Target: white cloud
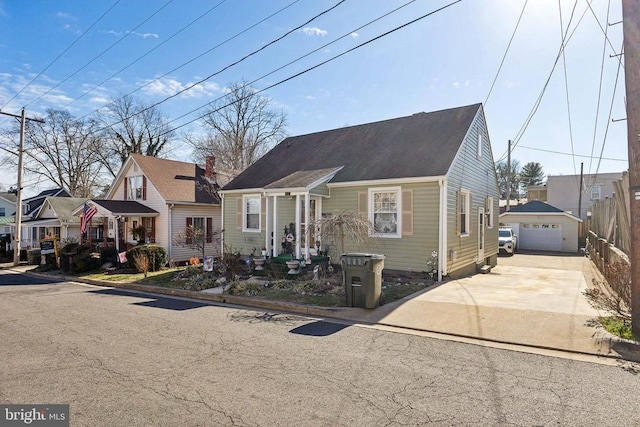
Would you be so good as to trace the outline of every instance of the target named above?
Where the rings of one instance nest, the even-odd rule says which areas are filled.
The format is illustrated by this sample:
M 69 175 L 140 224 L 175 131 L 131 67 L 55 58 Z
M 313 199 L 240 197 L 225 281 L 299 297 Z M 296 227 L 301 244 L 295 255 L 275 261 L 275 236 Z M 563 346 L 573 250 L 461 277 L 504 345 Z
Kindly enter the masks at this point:
M 111 101 L 107 98 L 102 96 L 94 96 L 96 97 L 91 97 L 89 100 L 90 103 L 97 104 L 106 104 L 110 102 Z
M 320 29 L 321 28 L 315 27 L 306 27 L 302 30 L 306 35 L 311 36 L 319 36 L 323 37 L 327 35 L 328 31 Z
M 62 12 L 57 12 L 56 16 L 60 18 L 64 18 L 73 19 L 73 15 L 72 17 L 70 14 Z
M 359 34 L 356 32 L 352 32 L 350 35 L 351 37 L 356 39 L 359 38 Z
M 133 31 L 127 31 L 127 33 L 130 33 L 136 35 L 145 39 L 150 37 L 157 38 L 159 37 L 159 35 L 155 33 L 140 33 Z
M 308 95 L 304 97 L 309 100 L 313 101 L 317 100 L 315 99 L 317 98 L 311 95 Z
M 468 87 L 470 83 L 469 80 L 466 80 L 464 85 L 466 86 L 464 87 Z
M 142 83 L 147 85 L 142 89 L 145 94 L 160 96 L 170 96 L 191 86 L 194 82 L 189 82 L 183 83 L 176 79 L 172 78 L 162 78 L 154 81 L 148 80 Z M 183 96 L 193 98 L 217 96 L 221 94 L 223 91 L 217 83 L 209 82 L 205 82 L 191 88 L 182 94 L 180 95 Z
M 457 81 L 453 82 L 452 84 L 456 89 L 460 87 L 460 83 Z
M 110 30 L 106 31 L 101 31 L 102 33 L 114 35 L 114 36 L 119 37 L 123 33 L 113 30 Z

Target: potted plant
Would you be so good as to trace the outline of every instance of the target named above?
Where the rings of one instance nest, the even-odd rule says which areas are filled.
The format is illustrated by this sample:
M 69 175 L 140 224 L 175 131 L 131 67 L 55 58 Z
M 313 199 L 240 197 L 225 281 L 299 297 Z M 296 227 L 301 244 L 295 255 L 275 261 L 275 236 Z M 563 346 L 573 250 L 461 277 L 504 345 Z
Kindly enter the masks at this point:
M 144 243 L 145 241 L 146 229 L 143 225 L 139 225 L 130 229 L 134 239 L 138 240 L 138 243 Z

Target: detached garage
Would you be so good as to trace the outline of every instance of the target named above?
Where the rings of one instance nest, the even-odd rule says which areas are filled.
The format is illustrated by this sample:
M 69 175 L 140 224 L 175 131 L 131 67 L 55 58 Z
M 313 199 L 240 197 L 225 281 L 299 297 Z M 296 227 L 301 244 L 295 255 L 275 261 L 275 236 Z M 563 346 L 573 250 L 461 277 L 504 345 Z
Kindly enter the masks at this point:
M 555 207 L 543 202 L 535 200 L 500 214 L 500 226 L 506 226 L 512 228 L 517 238 L 517 248 L 523 250 L 530 250 L 564 252 L 578 252 L 578 226 L 582 220 Z

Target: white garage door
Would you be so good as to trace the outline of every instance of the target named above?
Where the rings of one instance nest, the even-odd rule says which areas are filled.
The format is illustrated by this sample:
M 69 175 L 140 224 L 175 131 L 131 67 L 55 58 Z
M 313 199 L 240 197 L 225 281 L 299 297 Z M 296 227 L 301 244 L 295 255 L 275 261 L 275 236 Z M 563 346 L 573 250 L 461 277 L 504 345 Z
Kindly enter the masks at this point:
M 520 224 L 520 234 L 518 237 L 518 248 L 526 250 L 557 251 L 562 251 L 562 229 L 561 224 Z

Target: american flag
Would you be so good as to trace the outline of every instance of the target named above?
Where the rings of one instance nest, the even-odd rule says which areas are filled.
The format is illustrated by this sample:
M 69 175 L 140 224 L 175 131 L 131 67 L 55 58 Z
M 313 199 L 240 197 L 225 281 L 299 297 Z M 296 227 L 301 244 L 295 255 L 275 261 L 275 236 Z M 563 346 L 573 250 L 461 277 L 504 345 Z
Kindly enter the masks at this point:
M 86 202 L 84 205 L 83 212 L 81 215 L 81 232 L 84 233 L 87 231 L 87 227 L 91 220 L 93 216 L 97 213 L 97 209 L 94 207 L 89 206 Z

